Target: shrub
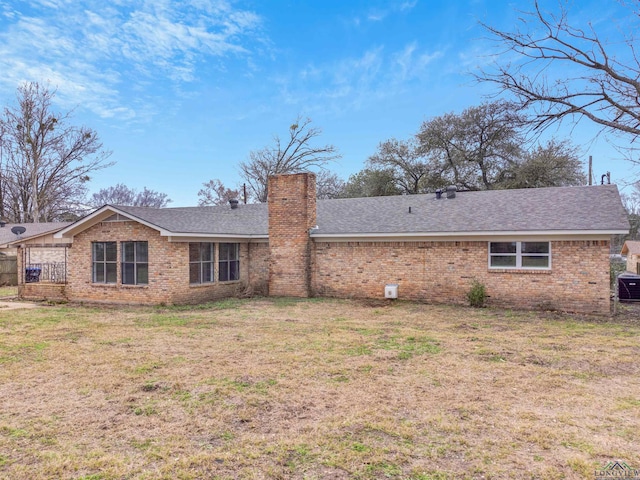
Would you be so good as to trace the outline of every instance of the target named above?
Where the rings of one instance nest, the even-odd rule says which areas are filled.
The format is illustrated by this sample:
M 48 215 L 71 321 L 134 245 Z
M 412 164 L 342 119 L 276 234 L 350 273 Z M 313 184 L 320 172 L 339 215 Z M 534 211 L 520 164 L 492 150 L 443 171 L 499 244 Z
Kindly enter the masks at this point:
M 610 259 L 610 285 L 613 291 L 616 287 L 616 280 L 619 274 L 626 272 L 626 264 L 616 259 Z
M 478 280 L 474 279 L 470 289 L 467 294 L 467 298 L 469 302 L 470 306 L 480 308 L 484 306 L 485 300 L 487 298 L 486 289 L 483 283 L 479 282 Z

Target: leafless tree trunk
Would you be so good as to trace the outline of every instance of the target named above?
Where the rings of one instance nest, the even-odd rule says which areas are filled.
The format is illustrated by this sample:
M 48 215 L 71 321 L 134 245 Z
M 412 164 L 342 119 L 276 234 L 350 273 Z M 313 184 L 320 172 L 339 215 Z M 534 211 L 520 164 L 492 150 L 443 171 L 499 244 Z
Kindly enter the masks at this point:
M 61 114 L 52 111 L 52 100 L 56 93 L 34 81 L 20 86 L 17 93 L 18 106 L 5 108 L 0 123 L 3 134 L 1 147 L 5 170 L 2 194 L 6 204 L 12 204 L 11 221 L 38 222 L 51 220 L 66 210 L 83 195 L 90 173 L 110 165 L 106 160 L 111 152 L 104 151 L 96 133 L 92 129 L 67 125 L 71 113 Z
M 275 146 L 250 152 L 248 160 L 240 163 L 241 175 L 246 181 L 256 200 L 262 203 L 267 202 L 267 181 L 269 176 L 280 174 L 304 172 L 314 168 L 321 168 L 331 161 L 341 157 L 333 145 L 326 145 L 317 147 L 310 145 L 312 141 L 321 134 L 321 130 L 310 126 L 312 120 L 299 118 L 289 127 L 289 137 L 285 144 L 278 136 L 274 137 Z

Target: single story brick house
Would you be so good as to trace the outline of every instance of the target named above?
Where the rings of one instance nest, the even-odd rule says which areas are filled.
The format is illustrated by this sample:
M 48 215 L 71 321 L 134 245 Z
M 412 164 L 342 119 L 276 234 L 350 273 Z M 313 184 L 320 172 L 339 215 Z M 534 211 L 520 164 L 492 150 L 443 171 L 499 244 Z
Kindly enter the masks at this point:
M 633 241 L 627 240 L 624 244 L 621 253 L 624 256 L 626 256 L 626 269 L 628 272 L 635 273 L 640 275 L 640 241 Z
M 611 235 L 627 233 L 629 225 L 616 185 L 426 194 L 402 196 L 316 200 L 314 174 L 304 173 L 270 177 L 267 204 L 158 209 L 106 205 L 56 233 L 54 237 L 69 241 L 66 283 L 51 295 L 70 300 L 154 304 L 201 303 L 246 291 L 275 296 L 321 296 L 347 298 L 381 298 L 397 289 L 397 298 L 439 303 L 467 304 L 466 295 L 475 279 L 485 285 L 491 305 L 518 308 L 610 313 L 609 252 Z M 21 284 L 23 298 L 43 298 L 43 292 L 36 283 Z

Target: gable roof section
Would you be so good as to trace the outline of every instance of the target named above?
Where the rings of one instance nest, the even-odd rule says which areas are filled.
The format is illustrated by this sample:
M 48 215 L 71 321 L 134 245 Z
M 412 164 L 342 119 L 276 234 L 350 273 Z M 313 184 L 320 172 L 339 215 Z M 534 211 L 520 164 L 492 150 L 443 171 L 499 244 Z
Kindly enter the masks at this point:
M 615 184 L 602 186 L 564 187 L 529 189 L 458 192 L 454 199 L 447 199 L 445 193 L 440 200 L 433 194 L 359 198 L 318 201 L 318 229 L 312 232 L 313 237 L 332 236 L 378 236 L 398 234 L 440 236 L 465 234 L 478 235 L 488 235 L 522 233 L 535 234 L 612 234 L 627 233 L 630 227 Z
M 42 235 L 53 233 L 71 224 L 68 222 L 46 222 L 44 223 L 7 223 L 4 227 L 0 227 L 0 247 L 5 247 L 15 242 Z M 19 238 L 10 230 L 16 226 L 21 226 L 25 228 L 25 232 Z
M 626 240 L 622 248 L 621 254 L 624 255 L 640 255 L 640 241 L 634 241 Z
M 629 224 L 615 184 L 601 186 L 458 192 L 454 199 L 436 199 L 434 194 L 338 199 L 317 201 L 317 228 L 310 231 L 313 238 L 418 236 L 425 237 L 499 235 L 527 234 L 531 235 L 570 234 L 620 234 L 628 232 Z M 57 233 L 55 237 L 70 237 L 116 213 L 146 225 L 169 237 L 190 237 L 268 238 L 268 204 L 241 205 L 234 209 L 227 206 L 205 207 L 154 208 L 106 205 Z
M 267 238 L 267 207 L 265 203 L 255 205 L 241 205 L 236 209 L 232 209 L 228 206 L 161 208 L 105 205 L 56 234 L 59 237 L 71 237 L 95 224 L 105 220 L 115 213 L 134 220 L 158 231 L 164 236 L 200 236 L 246 238 Z

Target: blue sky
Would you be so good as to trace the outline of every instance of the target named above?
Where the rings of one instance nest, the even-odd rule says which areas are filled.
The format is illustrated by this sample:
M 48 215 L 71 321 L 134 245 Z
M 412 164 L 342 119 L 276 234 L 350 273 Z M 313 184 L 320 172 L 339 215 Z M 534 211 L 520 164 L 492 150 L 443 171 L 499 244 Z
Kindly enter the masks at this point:
M 344 178 L 360 170 L 380 142 L 392 137 L 404 139 L 415 133 L 424 120 L 481 103 L 494 87 L 476 84 L 471 74 L 491 62 L 492 45 L 478 21 L 511 31 L 516 24 L 520 10 L 529 10 L 532 3 L 482 0 L 457 1 L 269 0 L 143 0 L 137 1 L 115 0 L 0 0 L 0 105 L 14 102 L 16 86 L 25 81 L 47 82 L 57 90 L 57 108 L 62 111 L 74 109 L 73 122 L 95 128 L 116 165 L 95 173 L 90 185 L 91 192 L 120 182 L 139 190 L 145 187 L 169 194 L 173 206 L 195 205 L 201 184 L 216 177 L 230 188 L 242 183 L 237 166 L 252 151 L 271 144 L 274 135 L 286 136 L 289 124 L 299 115 L 310 118 L 323 132 L 317 143 L 335 145 L 343 156 L 331 169 Z M 593 155 L 596 176 L 612 171 L 612 180 L 622 186 L 640 175 L 604 137 L 591 141 L 597 130 L 584 121 L 575 128 L 552 132 L 581 146 L 584 160 Z M 611 29 L 621 12 L 616 2 L 583 0 L 569 4 L 575 22 L 593 21 L 595 27 Z M 555 0 L 541 2 L 554 8 Z

